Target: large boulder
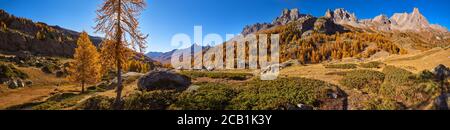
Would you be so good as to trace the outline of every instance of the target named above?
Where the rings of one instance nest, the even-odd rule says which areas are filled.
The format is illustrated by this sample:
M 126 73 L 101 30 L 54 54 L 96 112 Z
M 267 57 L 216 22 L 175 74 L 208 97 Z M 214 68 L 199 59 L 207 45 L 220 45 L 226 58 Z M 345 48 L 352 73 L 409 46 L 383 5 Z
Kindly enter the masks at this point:
M 138 86 L 139 90 L 145 91 L 158 90 L 169 90 L 173 89 L 178 90 L 184 90 L 188 88 L 191 84 L 191 80 L 189 77 L 182 75 L 169 71 L 152 71 L 145 75 L 140 78 L 138 82 Z

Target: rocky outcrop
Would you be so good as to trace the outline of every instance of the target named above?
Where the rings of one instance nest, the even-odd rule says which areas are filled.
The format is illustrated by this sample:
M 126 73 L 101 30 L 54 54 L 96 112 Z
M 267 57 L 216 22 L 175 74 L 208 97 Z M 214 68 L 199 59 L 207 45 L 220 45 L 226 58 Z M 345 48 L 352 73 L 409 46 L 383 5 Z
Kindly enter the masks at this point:
M 289 9 L 285 9 L 283 10 L 281 15 L 275 19 L 272 23 L 274 25 L 285 25 L 290 22 L 295 21 L 301 18 L 302 17 L 306 16 L 308 15 L 300 14 L 299 9 L 295 8 L 290 10 Z
M 274 19 L 272 23 L 259 23 L 251 25 L 247 25 L 243 30 L 241 33 L 241 34 L 245 36 L 246 35 L 258 32 L 258 31 L 263 30 L 269 29 L 272 27 L 281 25 L 285 25 L 292 22 L 299 21 L 306 21 L 311 18 L 312 18 L 312 16 L 303 14 L 300 14 L 299 9 L 295 8 L 293 9 L 284 9 L 280 15 L 275 19 Z
M 355 24 L 359 21 L 354 13 L 350 13 L 344 9 L 342 8 L 338 8 L 333 11 L 329 10 L 325 13 L 325 17 L 328 18 L 332 19 L 335 23 L 344 24 Z
M 159 70 L 157 71 L 153 71 L 141 77 L 138 81 L 138 86 L 139 90 L 145 91 L 158 90 L 169 90 L 173 89 L 178 90 L 184 90 L 188 88 L 191 84 L 191 81 L 189 77 L 175 73 L 170 71 Z
M 345 32 L 346 30 L 341 25 L 335 24 L 332 20 L 332 19 L 326 17 L 322 17 L 322 18 L 317 19 L 314 24 L 314 30 L 320 33 L 331 34 L 333 34 L 337 32 Z
M 254 33 L 258 31 L 268 29 L 272 27 L 273 27 L 273 25 L 268 23 L 259 23 L 252 25 L 248 25 L 245 27 L 244 28 L 242 32 L 241 33 L 242 35 L 246 35 Z

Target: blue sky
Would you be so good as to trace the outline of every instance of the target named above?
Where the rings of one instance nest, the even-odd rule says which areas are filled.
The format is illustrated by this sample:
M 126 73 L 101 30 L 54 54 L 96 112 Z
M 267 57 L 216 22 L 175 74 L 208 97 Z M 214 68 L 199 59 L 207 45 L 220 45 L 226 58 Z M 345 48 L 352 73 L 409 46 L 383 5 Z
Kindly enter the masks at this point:
M 212 33 L 216 33 L 222 35 L 225 39 L 225 34 L 237 34 L 241 32 L 242 28 L 246 25 L 258 22 L 270 22 L 281 13 L 282 9 L 287 8 L 299 8 L 301 13 L 317 16 L 323 16 L 327 9 L 344 8 L 356 14 L 359 19 L 372 18 L 380 14 L 385 14 L 389 16 L 396 12 L 411 12 L 414 7 L 418 7 L 431 23 L 436 23 L 450 28 L 450 0 L 147 0 L 148 6 L 146 10 L 142 14 L 140 18 L 142 32 L 149 34 L 148 45 L 147 51 L 155 51 L 164 52 L 176 48 L 170 45 L 172 36 L 178 33 L 185 33 L 193 37 L 193 27 L 200 24 L 203 28 L 203 34 Z M 92 28 L 95 24 L 94 20 L 96 16 L 95 12 L 99 5 L 104 0 L 0 0 L 0 8 L 14 15 L 59 26 L 77 31 L 85 30 L 92 35 L 96 35 L 101 36 L 101 34 L 94 34 Z

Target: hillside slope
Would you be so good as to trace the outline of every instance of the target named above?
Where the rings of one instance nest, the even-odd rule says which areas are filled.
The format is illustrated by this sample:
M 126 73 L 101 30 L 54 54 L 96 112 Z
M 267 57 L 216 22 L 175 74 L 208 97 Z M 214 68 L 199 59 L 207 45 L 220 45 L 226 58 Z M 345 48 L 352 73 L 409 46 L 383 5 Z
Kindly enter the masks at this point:
M 9 14 L 3 10 L 0 10 L 0 50 L 4 53 L 19 53 L 25 51 L 31 52 L 31 53 L 36 55 L 53 56 L 71 57 L 73 54 L 76 47 L 76 40 L 81 33 L 70 30 L 62 28 L 58 26 L 51 26 L 41 22 L 34 22 L 31 20 L 24 18 L 20 18 L 13 15 Z M 92 37 L 91 35 L 91 39 L 95 45 L 98 45 L 102 39 L 98 37 Z

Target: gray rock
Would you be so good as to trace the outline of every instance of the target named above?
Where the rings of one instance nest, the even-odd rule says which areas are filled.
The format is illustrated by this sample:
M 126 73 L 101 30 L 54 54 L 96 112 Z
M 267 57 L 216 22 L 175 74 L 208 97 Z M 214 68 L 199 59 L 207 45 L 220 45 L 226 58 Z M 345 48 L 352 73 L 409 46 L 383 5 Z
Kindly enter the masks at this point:
M 310 106 L 303 104 L 297 104 L 298 109 L 301 110 L 313 110 L 314 108 Z
M 19 88 L 24 87 L 25 87 L 25 84 L 23 80 L 19 79 L 16 80 L 16 81 Z
M 191 84 L 191 80 L 189 77 L 182 75 L 169 71 L 153 71 L 141 77 L 138 81 L 138 86 L 139 90 L 147 91 L 156 90 L 168 90 L 172 89 L 179 90 L 184 90 L 188 88 Z
M 279 109 L 284 110 L 314 110 L 314 107 L 310 106 L 300 103 L 300 104 L 295 105 L 291 104 L 287 104 L 280 107 Z
M 210 66 L 211 67 L 207 67 L 206 70 L 209 71 L 214 71 L 216 69 L 214 67 Z
M 15 89 L 19 87 L 19 86 L 16 80 L 11 80 L 7 82 L 9 88 L 11 89 Z

